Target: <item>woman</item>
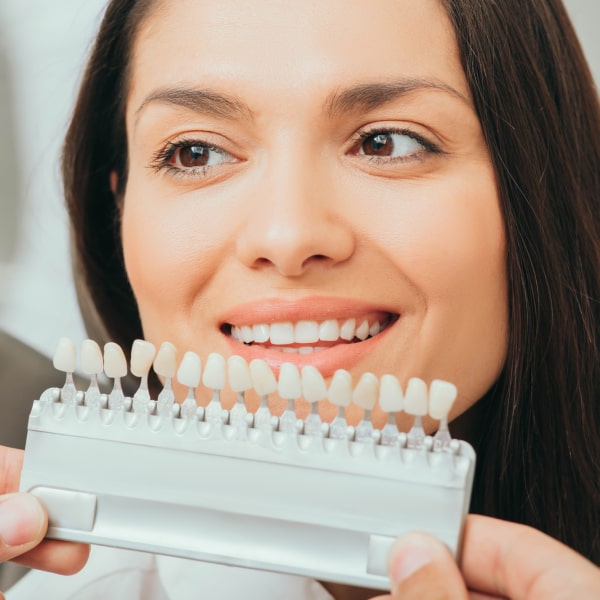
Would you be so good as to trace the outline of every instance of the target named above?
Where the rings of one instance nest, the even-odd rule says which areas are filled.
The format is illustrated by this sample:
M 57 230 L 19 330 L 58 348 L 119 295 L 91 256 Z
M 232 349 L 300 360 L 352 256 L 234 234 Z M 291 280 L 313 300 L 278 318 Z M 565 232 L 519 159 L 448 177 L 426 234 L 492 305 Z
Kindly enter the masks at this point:
M 479 462 L 471 511 L 534 526 L 599 564 L 600 478 L 599 340 L 600 256 L 600 112 L 590 75 L 562 5 L 555 0 L 488 2 L 450 0 L 310 3 L 184 1 L 176 3 L 119 0 L 110 3 L 82 88 L 66 143 L 63 163 L 66 196 L 74 232 L 76 269 L 82 280 L 80 295 L 94 338 L 115 340 L 127 349 L 141 335 L 157 344 L 166 339 L 205 356 L 210 351 L 315 365 L 327 376 L 344 367 L 357 376 L 366 371 L 452 380 L 461 392 L 453 411 L 454 432 L 476 446 Z M 420 537 L 401 540 L 390 561 L 394 591 L 421 597 L 440 593 L 463 598 L 467 587 L 490 596 L 530 597 L 592 593 L 600 576 L 590 562 L 539 533 L 502 521 L 471 517 L 466 532 L 462 575 L 434 541 Z M 367 321 L 371 337 L 348 344 L 338 334 L 302 344 L 288 333 L 292 325 L 312 329 Z M 236 340 L 236 328 L 269 325 L 271 337 Z M 333 597 L 370 597 L 370 592 L 328 587 Z M 62 551 L 77 552 L 80 563 L 84 549 L 61 546 Z

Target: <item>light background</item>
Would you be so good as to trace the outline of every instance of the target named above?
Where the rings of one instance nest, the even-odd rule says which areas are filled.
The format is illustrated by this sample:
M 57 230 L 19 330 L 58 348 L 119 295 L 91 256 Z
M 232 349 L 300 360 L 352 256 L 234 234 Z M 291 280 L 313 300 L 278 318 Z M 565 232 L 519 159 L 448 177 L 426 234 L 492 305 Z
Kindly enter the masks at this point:
M 0 327 L 51 357 L 59 337 L 68 336 L 79 342 L 85 337 L 71 281 L 68 252 L 68 234 L 62 201 L 58 162 L 60 147 L 79 80 L 92 37 L 99 24 L 106 0 L 0 0 Z M 600 22 L 600 2 L 596 0 L 566 0 L 567 5 L 579 34 L 596 80 L 600 83 L 600 40 L 597 33 Z

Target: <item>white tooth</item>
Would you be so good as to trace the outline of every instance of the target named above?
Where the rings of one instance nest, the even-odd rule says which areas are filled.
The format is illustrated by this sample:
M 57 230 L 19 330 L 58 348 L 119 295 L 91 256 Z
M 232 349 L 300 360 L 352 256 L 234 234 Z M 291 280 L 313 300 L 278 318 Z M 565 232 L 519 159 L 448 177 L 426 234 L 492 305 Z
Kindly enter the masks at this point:
M 98 344 L 93 340 L 87 339 L 83 341 L 81 351 L 81 364 L 83 372 L 87 375 L 99 375 L 103 370 L 103 363 L 102 352 Z
M 355 338 L 355 330 L 356 320 L 353 318 L 346 320 L 343 324 L 340 329 L 340 337 L 345 340 L 349 341 Z
M 431 382 L 429 390 L 429 415 L 435 419 L 440 420 L 447 417 L 454 402 L 457 396 L 457 389 L 455 385 L 449 382 L 439 380 L 435 380 Z
M 352 377 L 350 373 L 344 369 L 340 369 L 335 372 L 329 387 L 328 394 L 328 400 L 335 405 L 343 407 L 350 405 L 352 397 Z
M 281 350 L 282 352 L 287 353 L 296 354 L 298 353 L 298 349 L 297 348 L 289 347 L 283 347 Z
M 339 337 L 339 326 L 337 320 L 331 319 L 327 320 L 320 324 L 319 329 L 319 339 L 322 341 L 337 341 Z
M 354 404 L 366 410 L 372 410 L 376 404 L 378 389 L 378 379 L 373 373 L 366 372 L 361 377 L 353 392 L 352 399 Z
M 376 321 L 370 326 L 369 330 L 369 334 L 370 336 L 374 336 L 378 334 L 381 330 L 380 322 Z
M 53 365 L 55 369 L 67 373 L 72 373 L 75 371 L 76 363 L 76 348 L 74 343 L 71 339 L 64 337 L 59 339 L 53 359 Z
M 301 369 L 302 389 L 304 399 L 311 403 L 315 403 L 323 399 L 327 396 L 327 387 L 324 379 L 320 372 L 312 365 L 306 365 Z
M 186 386 L 189 388 L 195 388 L 199 385 L 201 377 L 201 359 L 195 352 L 187 351 L 184 355 L 177 371 L 177 379 L 181 384 Z
M 233 326 L 231 329 L 231 336 L 234 340 L 238 341 L 242 341 L 242 337 L 241 330 L 239 327 Z
M 408 382 L 404 398 L 404 411 L 408 414 L 416 416 L 423 416 L 427 414 L 428 410 L 428 392 L 427 385 L 421 378 L 413 377 Z
M 401 387 L 398 380 L 395 376 L 388 374 L 381 376 L 379 395 L 379 403 L 381 410 L 387 413 L 392 413 L 401 411 L 403 407 L 403 396 Z
M 281 323 L 273 323 L 270 327 L 270 340 L 271 344 L 286 345 L 294 343 L 294 325 L 290 322 L 283 322 Z
M 245 359 L 240 356 L 233 355 L 228 358 L 228 374 L 230 387 L 235 392 L 243 392 L 251 388 L 252 384 L 249 367 Z
M 171 342 L 163 342 L 160 347 L 156 356 L 153 365 L 154 371 L 160 376 L 166 378 L 171 378 L 175 376 L 177 368 L 177 353 L 176 348 Z
M 143 377 L 147 375 L 151 367 L 154 358 L 156 354 L 156 348 L 152 343 L 145 340 L 136 339 L 132 345 L 130 365 L 131 373 L 137 377 Z
M 266 324 L 256 324 L 258 325 L 253 325 L 252 330 L 252 334 L 255 342 L 259 343 L 263 343 L 269 340 L 270 332 L 270 327 Z
M 205 387 L 215 390 L 220 390 L 224 388 L 226 383 L 226 366 L 225 359 L 222 355 L 212 352 L 207 358 L 202 377 L 202 382 Z
M 302 393 L 300 374 L 298 369 L 294 364 L 288 363 L 282 363 L 280 369 L 278 387 L 278 392 L 281 398 L 288 400 L 294 400 L 300 397 Z
M 356 328 L 355 336 L 360 340 L 362 341 L 366 339 L 369 335 L 369 325 L 367 320 L 364 320 L 359 327 Z
M 298 353 L 302 355 L 312 354 L 315 350 L 314 347 L 308 346 L 303 346 L 299 348 L 298 349 Z
M 110 378 L 119 378 L 127 376 L 127 361 L 122 349 L 119 345 L 113 342 L 107 342 L 104 347 L 104 373 Z
M 252 327 L 248 326 L 243 326 L 242 325 L 241 330 L 242 341 L 246 343 L 254 342 L 253 331 Z
M 273 372 L 267 363 L 261 359 L 253 359 L 249 365 L 253 386 L 258 395 L 265 396 L 274 392 L 277 388 L 277 381 Z
M 319 324 L 315 321 L 298 321 L 295 326 L 295 343 L 313 343 L 319 341 Z

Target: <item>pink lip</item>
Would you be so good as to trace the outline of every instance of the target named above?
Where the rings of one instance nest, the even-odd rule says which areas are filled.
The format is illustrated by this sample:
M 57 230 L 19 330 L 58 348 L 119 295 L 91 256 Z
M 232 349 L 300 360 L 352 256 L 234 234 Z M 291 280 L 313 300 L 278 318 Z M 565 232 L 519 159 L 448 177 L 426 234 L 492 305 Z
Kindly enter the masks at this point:
M 334 318 L 340 320 L 368 315 L 381 320 L 398 313 L 390 309 L 361 301 L 344 298 L 320 297 L 310 297 L 297 300 L 263 299 L 242 304 L 227 311 L 221 316 L 219 327 L 229 324 L 238 326 L 262 323 L 270 323 L 286 321 L 312 320 L 321 321 Z M 243 344 L 224 334 L 232 352 L 243 357 L 248 361 L 258 358 L 264 359 L 277 373 L 282 363 L 287 362 L 295 364 L 299 368 L 306 365 L 313 365 L 326 377 L 331 376 L 339 368 L 348 369 L 374 350 L 376 346 L 386 338 L 393 324 L 374 337 L 361 342 L 335 344 L 322 351 L 309 354 L 285 353 L 278 350 L 272 350 L 258 344 L 252 345 Z
M 263 299 L 238 305 L 221 315 L 219 326 L 228 323 L 234 325 L 244 325 L 287 321 L 312 320 L 323 321 L 327 319 L 346 319 L 363 315 L 380 313 L 381 317 L 393 314 L 397 314 L 395 310 L 362 301 L 342 298 L 324 297 L 310 297 L 295 300 Z

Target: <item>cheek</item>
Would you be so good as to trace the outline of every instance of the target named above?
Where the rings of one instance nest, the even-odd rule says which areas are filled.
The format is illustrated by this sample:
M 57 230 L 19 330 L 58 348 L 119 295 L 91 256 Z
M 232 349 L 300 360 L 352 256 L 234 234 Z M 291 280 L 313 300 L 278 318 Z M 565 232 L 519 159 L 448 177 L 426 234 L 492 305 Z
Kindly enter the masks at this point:
M 210 279 L 218 267 L 221 243 L 215 233 L 218 229 L 202 212 L 198 203 L 191 197 L 166 198 L 149 188 L 137 187 L 134 181 L 129 183 L 125 199 L 122 220 L 122 237 L 126 270 L 137 301 L 145 335 L 149 339 L 165 340 L 177 337 L 177 329 L 185 328 L 184 316 L 198 299 L 197 293 Z
M 397 278 L 416 300 L 406 307 L 404 315 L 409 335 L 399 341 L 398 354 L 403 353 L 408 370 L 427 379 L 436 378 L 448 379 L 459 386 L 462 402 L 456 409 L 463 410 L 480 398 L 497 379 L 505 359 L 508 323 L 505 233 L 492 170 L 479 167 L 430 185 L 406 187 L 394 198 L 386 200 L 388 221 L 374 215 L 362 217 L 371 220 L 370 230 L 378 232 L 376 243 L 395 266 Z

